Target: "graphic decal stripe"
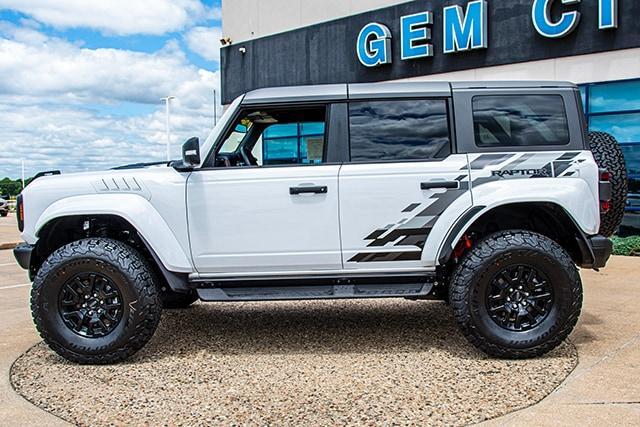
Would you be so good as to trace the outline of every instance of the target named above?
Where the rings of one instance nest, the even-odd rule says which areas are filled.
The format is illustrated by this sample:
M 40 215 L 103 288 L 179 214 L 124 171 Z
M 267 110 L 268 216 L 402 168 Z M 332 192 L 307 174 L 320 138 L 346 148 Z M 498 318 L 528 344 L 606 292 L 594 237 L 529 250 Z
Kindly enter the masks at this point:
M 378 238 L 386 232 L 388 230 L 381 229 L 377 229 L 379 230 L 376 230 L 366 237 L 365 240 L 373 240 Z
M 406 213 L 407 213 L 411 212 L 416 209 L 416 208 L 420 206 L 420 203 L 413 203 L 407 207 L 401 212 Z
M 568 177 L 576 175 L 576 171 L 571 169 L 587 160 L 579 157 L 583 152 L 567 152 L 561 153 L 546 152 L 542 153 L 483 154 L 474 159 L 469 166 L 462 167 L 461 172 L 470 167 L 472 175 L 471 181 L 474 186 L 505 179 L 524 179 L 548 177 Z M 381 248 L 391 244 L 395 247 L 405 246 L 423 249 L 425 242 L 440 216 L 453 202 L 469 191 L 468 174 L 461 174 L 455 179 L 461 183 L 459 189 L 435 193 L 428 199 L 428 203 L 411 203 L 401 213 L 415 212 L 421 205 L 427 205 L 411 218 L 404 218 L 396 223 L 374 231 L 364 239 L 370 241 L 367 246 Z M 408 250 L 399 252 L 364 252 L 356 254 L 347 262 L 419 261 L 421 257 L 421 250 Z
M 424 228 L 416 229 L 403 229 L 399 228 L 394 230 L 385 236 L 386 237 L 376 239 L 367 245 L 369 247 L 380 247 L 393 242 L 402 237 L 415 236 L 421 236 L 426 237 L 426 231 Z
M 357 254 L 347 262 L 378 262 L 401 261 L 419 261 L 421 258 L 421 251 L 412 251 L 410 252 L 382 252 L 360 253 Z
M 473 170 L 479 170 L 483 169 L 488 166 L 497 165 L 502 163 L 508 159 L 514 157 L 514 154 L 486 154 L 479 157 L 471 162 L 470 167 Z
M 397 241 L 394 246 L 411 246 L 422 249 L 427 238 L 442 212 L 454 201 L 466 193 L 469 187 L 468 182 L 460 182 L 460 189 L 433 194 L 429 199 L 434 201 L 410 220 L 404 219 L 399 222 L 400 227 L 389 231 L 390 227 L 385 230 L 379 229 L 371 233 L 365 240 L 372 240 L 366 247 L 382 247 Z M 413 261 L 420 260 L 421 252 L 413 250 L 402 252 L 365 252 L 356 254 L 347 262 L 360 262 Z M 423 203 L 412 203 L 407 209 L 411 207 L 412 212 Z M 465 174 L 459 178 L 468 178 Z M 421 227 L 414 227 L 419 223 Z

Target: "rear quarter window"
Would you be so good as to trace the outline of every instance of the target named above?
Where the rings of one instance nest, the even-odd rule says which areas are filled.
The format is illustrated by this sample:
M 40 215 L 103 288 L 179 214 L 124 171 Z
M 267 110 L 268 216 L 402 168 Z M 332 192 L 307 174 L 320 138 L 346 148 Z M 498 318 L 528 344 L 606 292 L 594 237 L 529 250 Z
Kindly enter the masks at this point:
M 560 146 L 569 144 L 570 138 L 566 110 L 562 96 L 556 95 L 481 95 L 472 97 L 472 105 L 475 142 L 478 147 L 511 147 L 534 146 Z

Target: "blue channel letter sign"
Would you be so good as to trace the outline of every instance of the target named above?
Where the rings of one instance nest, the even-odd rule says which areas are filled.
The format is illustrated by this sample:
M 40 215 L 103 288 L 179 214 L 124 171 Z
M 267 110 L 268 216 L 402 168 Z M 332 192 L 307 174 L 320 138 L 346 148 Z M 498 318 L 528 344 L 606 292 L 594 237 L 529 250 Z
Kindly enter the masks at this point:
M 456 4 L 442 8 L 443 54 L 449 54 L 478 49 L 485 49 L 489 47 L 488 30 L 489 21 L 488 12 L 489 0 L 474 0 L 466 3 L 466 8 Z M 577 9 L 583 0 L 532 0 L 531 17 L 536 32 L 542 37 L 558 39 L 570 34 L 579 26 L 581 14 Z M 400 17 L 400 60 L 411 60 L 434 57 L 434 47 L 432 43 L 432 28 L 434 24 L 434 15 L 432 11 L 425 11 Z M 385 24 L 373 22 L 364 26 L 359 33 L 356 44 L 357 55 L 361 64 L 367 67 L 377 67 L 392 63 L 392 33 Z M 619 0 L 597 0 L 598 14 L 598 30 L 618 29 Z M 559 16 L 553 18 L 550 11 L 555 4 L 565 6 Z

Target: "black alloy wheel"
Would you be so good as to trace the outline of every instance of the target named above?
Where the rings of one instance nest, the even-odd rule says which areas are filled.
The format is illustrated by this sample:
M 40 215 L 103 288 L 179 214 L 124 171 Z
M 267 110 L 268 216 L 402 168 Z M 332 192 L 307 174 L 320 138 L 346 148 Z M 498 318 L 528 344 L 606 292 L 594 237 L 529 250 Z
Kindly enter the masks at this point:
M 512 331 L 526 331 L 534 328 L 545 320 L 551 310 L 554 298 L 553 289 L 547 277 L 540 271 L 532 266 L 521 264 L 519 265 L 511 265 L 498 272 L 492 279 L 486 300 L 487 308 L 490 316 L 493 321 L 504 329 Z
M 97 273 L 84 272 L 76 275 L 64 283 L 60 292 L 58 305 L 61 316 L 65 325 L 78 335 L 89 338 L 97 338 L 105 336 L 112 332 L 118 325 L 122 318 L 124 310 L 122 297 L 118 288 L 110 278 Z

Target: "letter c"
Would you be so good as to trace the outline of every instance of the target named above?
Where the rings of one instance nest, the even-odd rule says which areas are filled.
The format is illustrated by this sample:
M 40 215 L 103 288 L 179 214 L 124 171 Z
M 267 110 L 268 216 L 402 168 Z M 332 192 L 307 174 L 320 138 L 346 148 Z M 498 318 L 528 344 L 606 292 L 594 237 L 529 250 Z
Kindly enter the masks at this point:
M 560 20 L 553 23 L 551 16 L 551 7 L 554 0 L 534 0 L 532 11 L 532 18 L 535 29 L 542 36 L 550 38 L 558 38 L 565 37 L 576 29 L 580 20 L 580 12 L 576 11 L 562 13 Z M 561 0 L 563 5 L 571 5 L 580 3 L 581 0 Z

